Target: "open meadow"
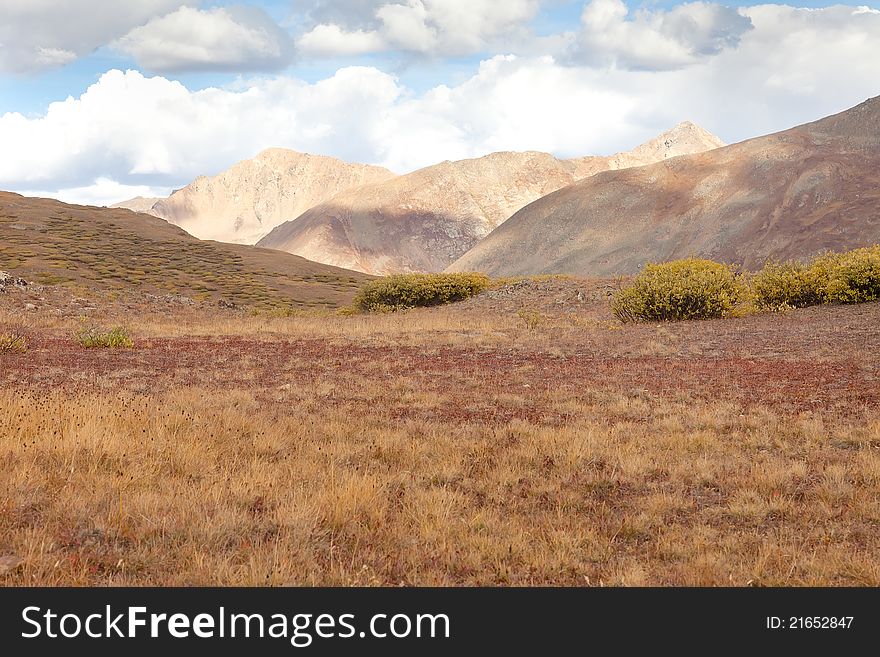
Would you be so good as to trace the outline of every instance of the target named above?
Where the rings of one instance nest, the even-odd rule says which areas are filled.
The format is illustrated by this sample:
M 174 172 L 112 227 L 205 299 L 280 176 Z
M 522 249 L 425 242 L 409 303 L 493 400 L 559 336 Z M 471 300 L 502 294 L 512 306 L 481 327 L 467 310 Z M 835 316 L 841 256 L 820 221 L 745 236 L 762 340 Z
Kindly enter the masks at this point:
M 0 584 L 23 585 L 880 585 L 880 307 L 880 303 L 821 307 L 687 323 L 621 324 L 608 308 L 615 281 L 548 277 L 514 282 L 452 306 L 376 315 L 345 315 L 331 311 L 259 312 L 151 295 L 75 297 L 61 288 L 30 286 L 0 294 L 0 333 L 21 335 L 28 349 L 0 353 L 0 557 L 6 557 Z M 135 345 L 129 349 L 85 349 L 74 336 L 85 325 L 126 326 Z

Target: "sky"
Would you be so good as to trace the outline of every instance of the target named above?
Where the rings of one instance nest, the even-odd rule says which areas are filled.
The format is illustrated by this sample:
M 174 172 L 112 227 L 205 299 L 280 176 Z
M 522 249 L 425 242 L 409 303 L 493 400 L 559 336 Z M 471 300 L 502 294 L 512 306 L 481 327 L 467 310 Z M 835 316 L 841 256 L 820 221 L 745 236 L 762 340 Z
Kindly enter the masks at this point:
M 682 121 L 690 119 L 730 143 L 784 129 L 844 110 L 880 93 L 880 1 L 846 5 L 801 1 L 796 6 L 776 4 L 603 0 L 267 0 L 261 2 L 152 0 L 0 0 L 0 189 L 101 206 L 135 196 L 164 196 L 201 175 L 215 174 L 272 146 L 380 165 L 402 174 L 440 161 L 476 157 L 500 150 L 541 150 L 564 158 L 625 151 Z

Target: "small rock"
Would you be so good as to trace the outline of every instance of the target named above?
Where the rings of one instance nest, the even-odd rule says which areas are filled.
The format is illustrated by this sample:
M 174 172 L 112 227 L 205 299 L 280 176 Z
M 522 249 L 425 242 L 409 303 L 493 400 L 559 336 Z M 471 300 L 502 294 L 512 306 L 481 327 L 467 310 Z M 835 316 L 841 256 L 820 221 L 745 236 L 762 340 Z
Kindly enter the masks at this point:
M 23 559 L 14 555 L 7 555 L 3 556 L 0 556 L 0 575 L 6 574 L 14 570 L 23 563 Z
M 27 281 L 21 278 L 15 277 L 5 271 L 0 271 L 0 288 L 8 286 L 26 287 L 29 283 Z
M 29 312 L 33 312 L 37 310 L 37 308 L 34 304 L 28 303 L 26 304 L 25 305 L 25 310 Z
M 237 307 L 235 303 L 224 299 L 220 299 L 217 305 L 222 308 L 224 308 L 233 309 Z

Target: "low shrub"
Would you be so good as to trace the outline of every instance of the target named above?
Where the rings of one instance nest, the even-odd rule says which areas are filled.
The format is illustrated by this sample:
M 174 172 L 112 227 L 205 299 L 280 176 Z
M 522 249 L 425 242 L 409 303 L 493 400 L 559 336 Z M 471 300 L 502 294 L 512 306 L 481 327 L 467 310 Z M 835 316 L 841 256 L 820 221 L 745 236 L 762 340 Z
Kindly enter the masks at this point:
M 27 346 L 26 339 L 21 335 L 17 333 L 5 333 L 0 335 L 0 353 L 23 353 L 27 351 Z
M 417 307 L 435 306 L 463 300 L 473 296 L 489 288 L 491 282 L 486 275 L 475 273 L 457 273 L 453 274 L 410 274 L 394 275 L 369 282 L 361 289 L 354 300 L 354 304 L 357 309 L 368 312 L 385 312 Z
M 825 303 L 862 303 L 880 300 L 880 244 L 840 254 L 818 258 L 817 263 L 827 267 L 829 271 L 829 278 L 825 294 Z
M 522 308 L 517 313 L 518 317 L 522 320 L 528 330 L 532 331 L 539 327 L 543 320 L 543 316 L 537 311 Z
M 89 348 L 132 348 L 134 344 L 126 329 L 122 327 L 114 327 L 108 330 L 95 327 L 91 327 L 82 330 L 77 333 L 77 340 L 82 347 Z
M 880 300 L 880 244 L 872 247 L 859 249 L 844 253 L 822 255 L 805 264 L 795 262 L 779 263 L 769 263 L 759 272 L 753 276 L 751 282 L 756 304 L 761 308 L 776 309 L 788 307 L 801 307 L 829 303 L 859 303 Z
M 796 262 L 787 262 L 783 263 L 769 262 L 763 269 L 752 276 L 750 282 L 755 303 L 759 308 L 777 310 L 815 305 L 824 302 L 824 293 L 828 280 L 827 272 L 820 267 L 812 267 Z
M 615 293 L 612 303 L 612 309 L 615 316 L 623 322 L 648 321 L 668 321 L 717 318 L 733 315 L 737 307 L 748 299 L 748 290 L 730 266 L 703 259 L 691 258 L 660 264 L 649 264 L 628 286 Z

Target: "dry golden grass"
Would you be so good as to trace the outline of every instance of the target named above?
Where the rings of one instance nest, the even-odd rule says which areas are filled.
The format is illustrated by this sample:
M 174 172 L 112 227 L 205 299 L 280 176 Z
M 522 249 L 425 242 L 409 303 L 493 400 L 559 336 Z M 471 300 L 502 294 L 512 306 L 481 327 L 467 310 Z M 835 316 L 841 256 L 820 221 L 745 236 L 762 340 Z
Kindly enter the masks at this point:
M 456 306 L 383 315 L 340 316 L 331 312 L 308 312 L 286 317 L 202 307 L 96 303 L 88 322 L 130 327 L 135 349 L 85 350 L 74 339 L 82 320 L 48 289 L 0 297 L 0 331 L 25 335 L 27 354 L 0 354 L 0 555 L 12 565 L 0 577 L 4 585 L 242 585 L 261 584 L 354 585 L 880 585 L 880 363 L 866 356 L 880 348 L 880 303 L 709 322 L 624 326 L 611 318 L 604 287 L 593 289 L 579 281 L 544 281 L 537 290 L 484 296 Z M 25 301 L 40 307 L 22 314 Z
M 582 400 L 560 392 L 542 392 L 547 407 L 574 419 L 562 426 L 519 420 L 498 423 L 399 419 L 378 402 L 385 395 L 370 378 L 348 378 L 315 386 L 290 383 L 275 394 L 283 405 L 267 404 L 248 392 L 181 389 L 159 395 L 0 392 L 0 495 L 0 553 L 19 555 L 24 563 L 5 577 L 4 584 L 83 585 L 91 584 L 242 585 L 274 584 L 705 585 L 880 585 L 880 532 L 880 416 L 871 412 L 855 419 L 832 421 L 810 414 L 787 418 L 760 407 L 744 413 L 737 405 L 606 393 Z M 404 386 L 397 392 L 408 406 L 431 410 L 446 403 L 443 396 Z

